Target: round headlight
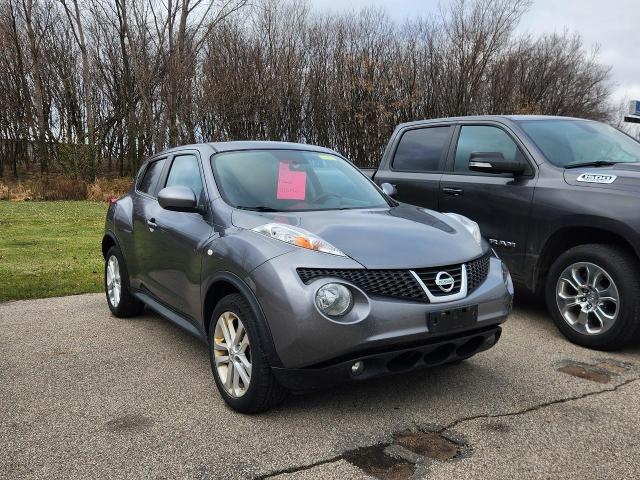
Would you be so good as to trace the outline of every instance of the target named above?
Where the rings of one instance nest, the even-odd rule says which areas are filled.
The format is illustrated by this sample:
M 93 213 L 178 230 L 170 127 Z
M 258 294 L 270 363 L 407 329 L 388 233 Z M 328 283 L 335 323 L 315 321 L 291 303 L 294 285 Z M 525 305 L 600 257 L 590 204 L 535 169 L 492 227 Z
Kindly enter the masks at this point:
M 315 301 L 316 305 L 320 311 L 329 316 L 340 316 L 346 314 L 352 306 L 352 295 L 349 289 L 342 284 L 334 283 L 328 283 L 319 288 L 316 294 Z

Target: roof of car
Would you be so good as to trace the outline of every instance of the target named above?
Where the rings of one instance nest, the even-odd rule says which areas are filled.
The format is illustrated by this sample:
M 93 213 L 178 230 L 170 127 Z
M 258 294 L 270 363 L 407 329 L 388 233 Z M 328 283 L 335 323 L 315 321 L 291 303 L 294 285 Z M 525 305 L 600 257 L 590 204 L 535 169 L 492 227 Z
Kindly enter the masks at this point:
M 229 141 L 227 142 L 213 142 L 208 144 L 217 152 L 220 152 L 246 150 L 269 149 L 308 150 L 331 153 L 337 153 L 332 150 L 324 147 L 308 144 L 288 142 L 268 141 Z
M 278 149 L 301 150 L 313 151 L 340 155 L 333 150 L 324 147 L 308 144 L 287 142 L 267 141 L 228 141 L 226 142 L 213 142 L 193 144 L 187 144 L 169 148 L 157 153 L 147 160 L 155 159 L 159 156 L 187 150 L 196 150 L 204 146 L 213 149 L 215 153 L 232 151 L 236 151 L 264 149 Z
M 529 120 L 585 120 L 579 118 L 559 116 L 535 115 L 479 115 L 476 116 L 445 117 L 441 118 L 420 120 L 409 122 L 398 125 L 398 128 L 409 126 L 426 124 L 430 123 L 472 121 L 485 121 L 490 120 L 499 121 L 503 123 L 515 122 Z

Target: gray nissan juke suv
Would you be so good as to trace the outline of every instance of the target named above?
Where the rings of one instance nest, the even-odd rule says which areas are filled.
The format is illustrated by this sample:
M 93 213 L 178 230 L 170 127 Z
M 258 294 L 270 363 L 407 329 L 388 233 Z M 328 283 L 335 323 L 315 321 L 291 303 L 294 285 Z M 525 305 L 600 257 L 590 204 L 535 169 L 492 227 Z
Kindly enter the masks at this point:
M 378 187 L 347 160 L 333 150 L 309 145 L 275 142 L 226 142 L 182 146 L 158 153 L 143 164 L 130 192 L 110 204 L 101 248 L 105 259 L 105 290 L 109 308 L 116 317 L 128 317 L 140 313 L 145 305 L 209 344 L 212 372 L 221 396 L 233 409 L 247 413 L 263 411 L 280 401 L 287 391 L 308 391 L 324 386 L 461 361 L 495 345 L 512 307 L 513 285 L 507 268 L 481 236 L 477 224 L 463 216 L 436 212 L 392 200 L 393 185 Z

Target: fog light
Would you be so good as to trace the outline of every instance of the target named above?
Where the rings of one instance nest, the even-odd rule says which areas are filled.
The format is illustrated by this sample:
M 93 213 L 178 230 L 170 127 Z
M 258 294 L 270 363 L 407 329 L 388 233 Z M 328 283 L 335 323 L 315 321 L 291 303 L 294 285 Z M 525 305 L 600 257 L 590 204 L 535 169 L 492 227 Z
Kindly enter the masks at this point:
M 346 314 L 352 306 L 352 295 L 349 289 L 342 284 L 334 283 L 328 283 L 319 288 L 316 294 L 315 301 L 316 305 L 320 311 L 329 316 L 340 316 Z
M 352 375 L 356 376 L 360 374 L 364 369 L 364 365 L 362 361 L 356 361 L 351 367 L 351 369 Z

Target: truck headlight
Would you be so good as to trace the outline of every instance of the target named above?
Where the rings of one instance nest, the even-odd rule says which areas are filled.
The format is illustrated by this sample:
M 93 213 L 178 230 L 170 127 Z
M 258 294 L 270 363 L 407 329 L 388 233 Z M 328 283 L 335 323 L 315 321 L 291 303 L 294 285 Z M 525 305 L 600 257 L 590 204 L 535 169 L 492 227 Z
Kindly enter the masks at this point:
M 478 244 L 481 244 L 481 235 L 479 225 L 475 222 L 464 216 L 459 214 L 449 212 L 444 214 L 457 221 L 464 226 Z
M 320 311 L 329 316 L 340 316 L 346 314 L 352 306 L 353 301 L 353 297 L 351 292 L 348 288 L 341 284 L 335 283 L 327 283 L 319 288 L 316 293 L 315 300 L 316 305 Z
M 514 293 L 514 288 L 512 279 L 509 271 L 508 268 L 504 262 L 501 262 L 501 266 L 502 270 L 503 280 L 510 294 L 513 295 Z

